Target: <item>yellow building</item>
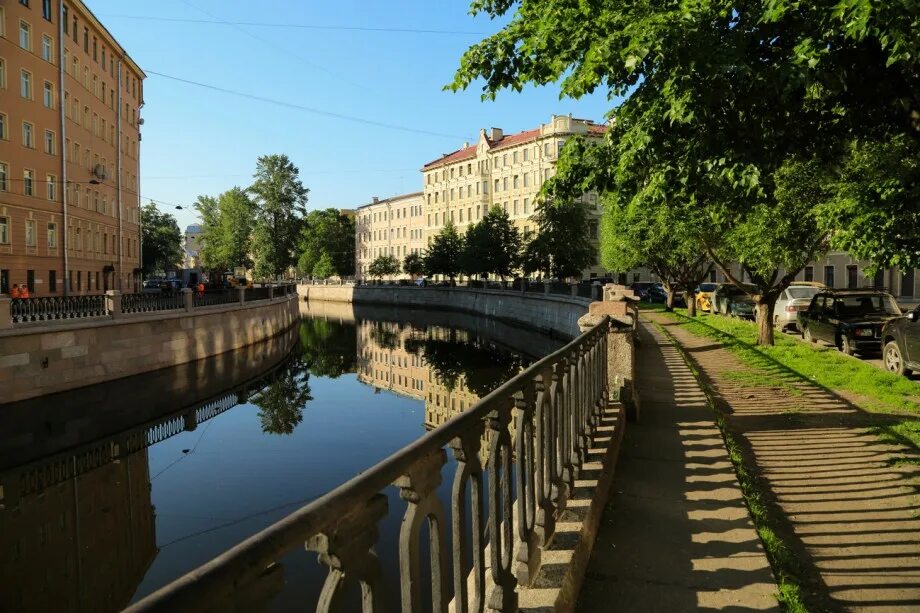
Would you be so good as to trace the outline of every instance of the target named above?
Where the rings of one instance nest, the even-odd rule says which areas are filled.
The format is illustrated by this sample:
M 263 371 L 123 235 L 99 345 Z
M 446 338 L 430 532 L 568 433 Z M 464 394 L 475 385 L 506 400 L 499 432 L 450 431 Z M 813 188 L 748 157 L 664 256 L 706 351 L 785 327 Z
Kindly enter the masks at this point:
M 360 207 L 355 211 L 356 229 L 356 276 L 367 277 L 369 264 L 380 255 L 391 255 L 399 262 L 401 270 L 404 257 L 410 253 L 421 253 L 426 246 L 422 191 L 381 200 L 375 197 L 372 202 Z M 408 278 L 408 275 L 401 273 L 395 278 Z
M 27 285 L 32 295 L 100 293 L 108 289 L 132 290 L 139 278 L 141 246 L 139 220 L 139 147 L 144 73 L 81 0 L 46 0 L 40 1 L 0 2 L 0 293 L 8 293 L 12 285 Z

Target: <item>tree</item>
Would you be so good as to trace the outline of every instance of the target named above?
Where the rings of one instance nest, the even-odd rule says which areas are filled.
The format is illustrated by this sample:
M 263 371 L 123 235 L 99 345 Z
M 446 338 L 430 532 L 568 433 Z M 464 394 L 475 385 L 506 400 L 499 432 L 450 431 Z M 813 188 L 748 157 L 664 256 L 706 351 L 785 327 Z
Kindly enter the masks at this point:
M 323 252 L 319 260 L 317 261 L 312 270 L 312 276 L 317 278 L 326 279 L 334 275 L 335 271 L 332 259 L 327 252 Z
M 254 182 L 248 191 L 253 196 L 255 204 L 255 221 L 252 236 L 255 275 L 262 277 L 277 277 L 295 263 L 294 257 L 297 238 L 299 234 L 307 200 L 308 189 L 303 186 L 299 178 L 299 171 L 285 154 L 263 156 L 258 159 Z
M 357 339 L 357 330 L 355 324 L 343 324 L 328 319 L 304 318 L 299 325 L 299 336 L 303 362 L 312 375 L 334 379 L 346 373 L 354 373 L 357 367 L 357 356 L 355 350 Z
M 918 41 L 914 25 L 920 15 L 920 4 L 903 2 L 875 3 L 860 1 L 803 3 L 785 0 L 740 5 L 721 3 L 625 3 L 600 9 L 592 3 L 504 2 L 474 2 L 474 12 L 486 12 L 496 18 L 515 11 L 505 28 L 466 51 L 452 86 L 458 90 L 483 77 L 485 97 L 494 97 L 498 90 L 560 81 L 563 96 L 579 97 L 600 87 L 625 99 L 615 111 L 616 124 L 607 133 L 606 167 L 593 169 L 602 189 L 622 191 L 633 204 L 671 202 L 675 190 L 687 196 L 678 203 L 692 207 L 711 220 L 711 230 L 701 237 L 708 253 L 734 282 L 748 290 L 758 305 L 759 343 L 772 343 L 772 304 L 803 262 L 831 244 L 849 248 L 856 256 L 871 256 L 880 264 L 920 265 L 920 213 L 912 199 L 918 178 L 901 156 L 879 160 L 865 173 L 872 151 L 900 147 L 904 153 L 918 152 L 920 112 L 917 84 Z M 750 274 L 754 287 L 744 286 L 729 267 L 729 254 Z M 809 199 L 798 203 L 785 195 L 804 191 Z M 797 221 L 793 233 L 788 233 L 788 220 Z M 839 222 L 858 222 L 840 229 Z
M 368 268 L 368 272 L 372 278 L 382 279 L 385 276 L 395 275 L 399 273 L 399 264 L 397 259 L 391 255 L 381 255 L 371 262 Z
M 403 272 L 414 278 L 422 277 L 425 274 L 424 259 L 422 255 L 418 253 L 410 253 L 405 256 L 403 263 Z
M 505 277 L 513 275 L 520 263 L 521 251 L 521 235 L 512 223 L 507 213 L 500 206 L 493 206 L 483 219 L 469 227 L 464 237 L 464 248 L 461 267 L 469 276 L 495 274 L 504 281 Z
M 181 246 L 182 236 L 176 220 L 171 214 L 160 212 L 152 202 L 142 207 L 141 216 L 143 255 L 142 267 L 145 274 L 151 274 L 155 272 L 164 272 L 168 268 L 176 266 L 182 261 L 183 255 Z
M 226 269 L 226 264 L 220 261 L 220 217 L 218 199 L 211 196 L 200 195 L 193 206 L 198 212 L 201 222 L 202 233 L 199 240 L 200 244 L 200 259 L 203 267 L 211 269 Z
M 235 187 L 215 197 L 200 195 L 194 206 L 198 211 L 202 221 L 202 263 L 205 268 L 222 272 L 235 267 L 250 267 L 251 238 L 254 222 L 255 206 L 244 189 Z
M 522 262 L 525 274 L 532 274 L 538 272 L 563 280 L 571 277 L 580 277 L 583 270 L 595 261 L 596 253 L 589 241 L 589 224 L 585 205 L 574 198 L 569 198 L 564 201 L 551 202 L 546 200 L 539 202 L 532 220 L 536 222 L 537 232 L 524 247 Z
M 440 275 L 448 277 L 453 284 L 454 279 L 461 271 L 461 255 L 464 249 L 464 240 L 458 233 L 452 221 L 448 221 L 434 238 L 425 256 L 425 272 L 427 276 Z
M 281 369 L 266 386 L 250 399 L 251 404 L 259 408 L 258 414 L 263 432 L 275 434 L 291 434 L 303 418 L 303 408 L 312 398 L 309 383 L 309 374 L 301 360 L 296 357 Z
M 343 277 L 354 275 L 355 261 L 355 221 L 353 216 L 344 214 L 335 209 L 328 209 L 311 211 L 306 215 L 298 241 L 298 261 L 297 266 L 301 273 L 307 275 L 311 274 L 316 264 L 323 255 L 327 254 L 331 261 L 333 274 Z

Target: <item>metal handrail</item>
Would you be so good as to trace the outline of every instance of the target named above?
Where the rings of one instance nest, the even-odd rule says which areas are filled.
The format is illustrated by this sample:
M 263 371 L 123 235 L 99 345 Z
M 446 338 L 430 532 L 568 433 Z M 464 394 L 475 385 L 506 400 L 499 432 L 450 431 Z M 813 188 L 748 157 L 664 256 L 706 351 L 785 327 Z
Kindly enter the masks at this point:
M 357 476 L 129 607 L 127 611 L 193 611 L 230 596 L 267 572 L 283 556 L 308 542 L 308 547 L 320 553 L 320 561 L 330 565 L 330 574 L 348 572 L 347 564 L 370 593 L 374 611 L 382 609 L 380 573 L 368 569 L 379 563 L 371 550 L 376 539 L 376 525 L 387 512 L 380 491 L 396 483 L 408 505 L 402 526 L 400 553 L 401 585 L 404 609 L 421 609 L 419 600 L 418 551 L 411 550 L 422 521 L 431 516 L 437 517 L 437 528 L 431 527 L 433 539 L 439 533 L 442 560 L 432 560 L 433 598 L 440 601 L 436 608 L 446 608 L 449 596 L 444 514 L 435 492 L 446 457 L 444 447 L 449 444 L 458 460 L 452 496 L 454 598 L 467 611 L 467 579 L 471 571 L 484 578 L 486 545 L 482 529 L 471 536 L 456 530 L 466 519 L 466 487 L 478 483 L 479 509 L 473 509 L 474 523 L 484 527 L 482 473 L 489 472 L 489 520 L 492 580 L 504 610 L 516 609 L 517 576 L 526 576 L 552 536 L 555 517 L 561 512 L 587 455 L 588 435 L 595 430 L 608 403 L 607 374 L 607 332 L 611 324 L 608 317 L 559 350 L 543 358 L 462 412 Z M 483 434 L 489 434 L 489 459 L 487 467 L 480 466 L 478 450 Z M 339 581 L 327 581 L 320 601 L 330 603 L 340 588 Z M 517 503 L 511 504 L 511 462 L 524 463 L 516 472 Z M 463 552 L 471 537 L 476 568 L 469 569 Z M 528 550 L 528 560 L 513 559 L 514 540 Z M 469 596 L 481 603 L 486 596 L 481 580 Z M 357 560 L 350 539 L 367 545 L 365 555 Z M 512 537 L 512 511 L 517 516 Z

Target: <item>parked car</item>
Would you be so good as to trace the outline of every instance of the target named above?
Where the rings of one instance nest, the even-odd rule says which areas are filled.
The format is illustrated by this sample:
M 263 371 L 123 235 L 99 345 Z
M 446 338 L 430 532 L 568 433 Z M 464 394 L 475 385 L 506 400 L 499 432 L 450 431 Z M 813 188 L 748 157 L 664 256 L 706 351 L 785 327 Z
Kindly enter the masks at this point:
M 774 326 L 782 332 L 792 329 L 797 329 L 799 311 L 805 311 L 809 308 L 812 298 L 820 291 L 827 288 L 823 284 L 803 282 L 794 282 L 781 293 L 775 304 L 774 311 Z
M 878 351 L 882 344 L 882 328 L 887 321 L 901 315 L 901 311 L 892 295 L 884 291 L 867 289 L 868 290 L 824 290 L 814 295 L 807 311 L 797 313 L 799 317 L 798 325 L 805 340 L 813 343 L 821 340 L 832 344 L 848 355 L 868 351 Z
M 630 287 L 638 298 L 644 301 L 648 301 L 648 297 L 653 288 L 657 286 L 657 283 L 651 282 L 635 282 Z
M 712 296 L 719 286 L 719 284 L 713 283 L 702 283 L 695 289 L 695 301 L 698 310 L 706 312 L 712 312 Z
M 891 372 L 902 375 L 908 375 L 915 371 L 920 371 L 920 307 L 916 307 L 904 316 L 889 320 L 882 329 L 883 362 L 886 369 Z
M 754 319 L 754 301 L 743 289 L 733 284 L 727 283 L 720 285 L 713 293 L 711 312 L 724 315 L 735 316 L 750 319 Z M 748 287 L 753 290 L 753 285 Z
M 145 293 L 161 293 L 160 280 L 153 279 L 149 279 L 143 283 L 142 292 Z

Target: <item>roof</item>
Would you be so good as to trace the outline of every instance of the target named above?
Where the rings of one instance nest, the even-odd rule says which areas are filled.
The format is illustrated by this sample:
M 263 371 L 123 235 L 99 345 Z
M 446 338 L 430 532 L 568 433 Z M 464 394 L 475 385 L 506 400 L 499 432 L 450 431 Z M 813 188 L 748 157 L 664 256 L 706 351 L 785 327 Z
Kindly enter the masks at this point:
M 491 140 L 487 136 L 486 140 L 491 150 L 499 150 L 535 140 L 541 135 L 541 127 L 504 136 L 497 140 Z M 421 167 L 423 171 L 431 168 L 475 158 L 476 156 L 477 145 L 471 145 L 444 155 L 440 158 L 427 163 Z M 601 135 L 606 133 L 607 127 L 603 125 L 588 122 L 588 134 L 595 135 Z
M 385 204 L 389 204 L 398 201 L 416 197 L 422 198 L 423 192 L 419 191 L 400 195 L 397 195 L 356 207 L 355 211 L 359 211 L 365 208 Z

